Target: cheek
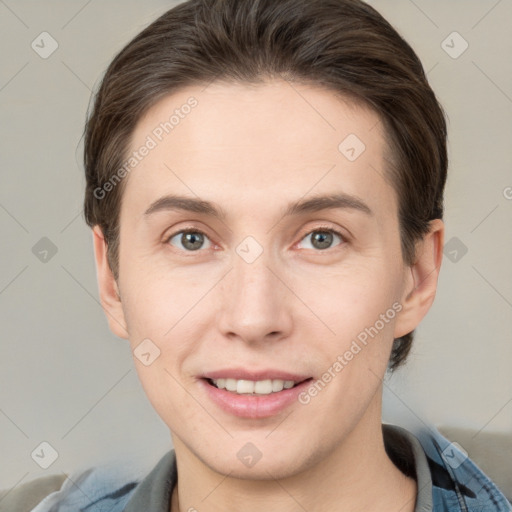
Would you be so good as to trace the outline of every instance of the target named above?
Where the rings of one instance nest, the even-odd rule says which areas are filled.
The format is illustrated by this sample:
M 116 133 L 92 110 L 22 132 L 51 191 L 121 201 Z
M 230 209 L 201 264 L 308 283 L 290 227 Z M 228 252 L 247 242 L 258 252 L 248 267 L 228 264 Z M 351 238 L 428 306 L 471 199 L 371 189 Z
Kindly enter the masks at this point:
M 123 308 L 128 329 L 130 344 L 141 380 L 148 385 L 146 392 L 150 391 L 150 387 L 159 387 L 165 389 L 175 384 L 171 376 L 178 376 L 179 370 L 190 355 L 196 351 L 200 342 L 201 322 L 199 317 L 205 317 L 204 304 L 201 300 L 207 290 L 207 282 L 193 284 L 177 272 L 170 276 L 157 272 L 151 265 L 139 265 L 139 268 L 126 266 L 125 281 L 127 293 L 123 298 Z M 148 345 L 149 351 L 159 355 L 151 365 L 152 371 L 148 372 L 137 358 L 137 354 L 145 349 L 144 343 Z
M 138 361 L 134 361 L 139 380 L 149 401 L 164 423 L 170 426 L 184 424 L 194 424 L 190 420 L 197 414 L 195 402 L 191 400 L 183 385 L 179 383 L 180 377 L 175 369 L 170 366 L 164 356 L 162 355 L 149 366 L 144 365 Z
M 166 335 L 171 334 L 174 327 L 180 320 L 189 308 L 194 299 L 195 294 L 192 288 L 184 286 L 178 275 L 159 272 L 151 262 L 132 258 L 124 258 L 121 289 L 127 292 L 122 295 L 123 309 L 128 327 L 131 342 L 136 344 L 139 339 L 148 338 L 158 340 L 165 339 Z
M 340 416 L 348 415 L 346 421 L 356 421 L 355 417 L 347 412 L 362 414 L 381 384 L 381 379 L 386 370 L 393 341 L 394 324 L 401 305 L 396 299 L 397 293 L 393 280 L 388 280 L 383 273 L 378 279 L 363 280 L 353 275 L 331 286 L 321 301 L 316 304 L 323 312 L 322 318 L 332 331 L 316 346 L 319 353 L 319 366 L 322 370 L 316 390 L 311 390 L 314 395 L 304 397 L 305 401 L 316 396 Z
M 342 272 L 336 274 L 324 275 L 319 279 L 315 279 L 315 286 L 311 286 L 311 282 L 297 283 L 297 292 L 330 330 L 330 338 L 341 340 L 345 343 L 349 340 L 355 339 L 358 335 L 376 327 L 379 332 L 386 337 L 392 330 L 397 306 L 393 307 L 399 297 L 398 275 L 392 267 L 387 267 L 381 264 L 375 266 L 367 265 L 363 267 L 346 269 Z

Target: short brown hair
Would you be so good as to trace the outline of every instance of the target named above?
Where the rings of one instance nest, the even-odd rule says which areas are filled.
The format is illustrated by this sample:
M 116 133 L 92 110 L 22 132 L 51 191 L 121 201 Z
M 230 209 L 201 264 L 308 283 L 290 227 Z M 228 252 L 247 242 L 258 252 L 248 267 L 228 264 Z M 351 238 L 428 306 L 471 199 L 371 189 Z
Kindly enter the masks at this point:
M 415 243 L 428 232 L 430 221 L 443 216 L 443 193 L 447 172 L 446 125 L 444 113 L 428 83 L 420 61 L 410 46 L 375 9 L 359 0 L 188 0 L 172 8 L 147 27 L 122 49 L 109 66 L 96 93 L 85 129 L 84 161 L 86 180 L 84 215 L 88 226 L 100 225 L 108 245 L 108 260 L 115 279 L 119 277 L 119 216 L 124 180 L 100 198 L 98 193 L 120 167 L 125 159 L 136 124 L 144 113 L 161 98 L 187 86 L 207 84 L 215 80 L 248 83 L 263 83 L 266 78 L 279 78 L 322 87 L 367 105 L 377 113 L 384 124 L 389 152 L 387 174 L 398 195 L 402 253 L 406 264 L 412 264 L 415 256 Z M 414 331 L 394 341 L 389 366 L 392 371 L 405 361 L 413 340 Z

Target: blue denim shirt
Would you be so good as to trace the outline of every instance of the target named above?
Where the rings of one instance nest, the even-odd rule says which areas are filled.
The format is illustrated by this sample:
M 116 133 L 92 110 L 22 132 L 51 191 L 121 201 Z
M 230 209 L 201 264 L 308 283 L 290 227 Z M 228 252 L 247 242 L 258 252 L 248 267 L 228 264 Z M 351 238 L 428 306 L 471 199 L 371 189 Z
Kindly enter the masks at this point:
M 455 445 L 445 438 L 433 427 L 425 428 L 412 433 L 400 427 L 392 425 L 383 425 L 384 440 L 387 432 L 393 431 L 407 441 L 412 448 L 418 491 L 415 512 L 512 512 L 512 505 L 490 479 Z M 177 481 L 177 471 L 175 453 L 172 449 L 164 455 L 150 473 L 142 479 L 130 477 L 128 469 L 113 465 L 92 468 L 71 476 L 65 481 L 60 490 L 49 495 L 33 509 L 32 512 L 138 512 L 142 509 L 146 512 L 169 512 L 172 491 Z

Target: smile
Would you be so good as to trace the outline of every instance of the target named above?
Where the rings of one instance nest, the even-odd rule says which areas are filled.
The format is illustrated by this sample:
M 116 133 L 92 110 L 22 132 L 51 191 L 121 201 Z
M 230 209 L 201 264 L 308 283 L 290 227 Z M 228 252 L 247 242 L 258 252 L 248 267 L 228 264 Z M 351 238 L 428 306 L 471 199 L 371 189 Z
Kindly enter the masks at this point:
M 283 391 L 283 389 L 290 389 L 299 383 L 292 380 L 270 379 L 254 381 L 250 380 L 238 380 L 231 378 L 220 378 L 218 379 L 208 379 L 212 385 L 219 389 L 225 389 L 231 392 L 242 395 L 266 395 Z
M 312 377 L 307 378 L 300 376 L 294 376 L 296 380 L 291 380 L 292 375 L 279 375 L 283 377 L 288 377 L 288 379 L 268 378 L 261 378 L 269 375 L 261 375 L 259 380 L 234 378 L 243 376 L 239 370 L 237 375 L 224 378 L 225 372 L 219 372 L 214 375 L 204 376 L 197 380 L 209 401 L 229 415 L 241 418 L 261 419 L 276 416 L 288 408 L 298 404 L 298 395 L 308 387 L 313 379 Z

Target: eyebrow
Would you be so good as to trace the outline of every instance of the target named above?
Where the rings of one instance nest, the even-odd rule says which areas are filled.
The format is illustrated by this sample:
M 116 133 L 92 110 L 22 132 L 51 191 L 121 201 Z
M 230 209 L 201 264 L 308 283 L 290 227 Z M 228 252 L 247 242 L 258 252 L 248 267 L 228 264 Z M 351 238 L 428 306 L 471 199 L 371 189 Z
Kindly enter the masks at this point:
M 283 217 L 315 212 L 327 209 L 349 209 L 359 211 L 367 215 L 372 216 L 373 212 L 365 202 L 355 196 L 349 195 L 345 193 L 335 193 L 337 194 L 321 195 L 315 196 L 309 199 L 296 201 L 288 204 L 282 216 Z M 148 217 L 156 212 L 174 210 L 181 210 L 206 215 L 220 219 L 225 220 L 227 215 L 223 208 L 217 206 L 213 203 L 205 200 L 183 196 L 175 195 L 166 195 L 154 201 L 144 213 L 144 216 Z

